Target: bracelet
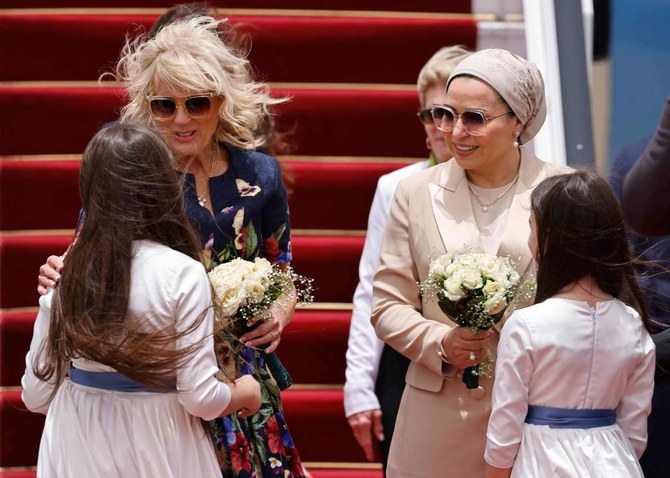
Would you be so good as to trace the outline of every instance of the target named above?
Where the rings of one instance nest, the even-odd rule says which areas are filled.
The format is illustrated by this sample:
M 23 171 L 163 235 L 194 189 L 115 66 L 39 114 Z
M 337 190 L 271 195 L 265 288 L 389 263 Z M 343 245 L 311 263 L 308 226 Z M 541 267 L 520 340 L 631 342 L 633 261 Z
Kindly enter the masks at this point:
M 436 350 L 438 356 L 443 363 L 442 368 L 442 376 L 446 379 L 450 379 L 456 375 L 457 369 L 452 363 L 448 361 L 447 355 L 443 347 L 442 341 L 441 340 Z
M 448 361 L 446 352 L 444 350 L 443 345 L 441 340 L 436 350 L 436 352 L 438 356 L 443 362 L 447 364 L 452 365 L 451 362 Z

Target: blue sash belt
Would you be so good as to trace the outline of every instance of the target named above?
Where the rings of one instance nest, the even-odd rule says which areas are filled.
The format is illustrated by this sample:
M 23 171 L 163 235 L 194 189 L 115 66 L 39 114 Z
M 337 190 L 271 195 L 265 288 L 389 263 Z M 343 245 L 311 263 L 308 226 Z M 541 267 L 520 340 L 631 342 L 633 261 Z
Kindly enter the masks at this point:
M 71 367 L 70 372 L 70 380 L 74 383 L 85 386 L 94 388 L 124 392 L 143 392 L 162 393 L 159 391 L 148 387 L 117 372 L 95 372 L 78 369 Z
M 616 418 L 613 410 L 597 409 L 572 409 L 537 406 L 529 405 L 525 423 L 537 425 L 546 425 L 552 428 L 581 429 L 587 429 L 612 425 L 616 423 Z

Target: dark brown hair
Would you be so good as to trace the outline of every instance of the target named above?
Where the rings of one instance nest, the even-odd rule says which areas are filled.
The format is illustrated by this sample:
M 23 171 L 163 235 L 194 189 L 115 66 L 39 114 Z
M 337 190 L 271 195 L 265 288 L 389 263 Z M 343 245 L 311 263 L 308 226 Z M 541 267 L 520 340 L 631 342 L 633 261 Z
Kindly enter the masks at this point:
M 145 325 L 143 317 L 127 317 L 130 283 L 133 240 L 150 240 L 181 252 L 194 259 L 199 259 L 201 247 L 184 211 L 180 185 L 173 167 L 172 154 L 159 136 L 143 125 L 118 124 L 99 131 L 88 145 L 83 156 L 80 175 L 80 194 L 86 214 L 81 233 L 67 254 L 60 282 L 53 296 L 49 337 L 39 355 L 45 354 L 44 366 L 33 365 L 37 377 L 45 381 L 54 377 L 58 384 L 66 374 L 69 360 L 80 357 L 107 365 L 130 378 L 155 389 L 164 390 L 180 365 L 200 344 L 181 350 L 174 350 L 174 341 L 190 332 L 200 324 L 206 313 L 187 330 L 176 334 L 174 324 L 163 330 L 153 330 Z
M 214 16 L 216 13 L 216 9 L 208 7 L 205 2 L 193 2 L 174 5 L 164 12 L 154 23 L 148 33 L 148 38 L 151 39 L 163 28 L 168 25 L 184 18 L 192 16 Z
M 531 205 L 536 224 L 538 251 L 537 291 L 535 303 L 541 302 L 555 295 L 566 286 L 590 275 L 602 290 L 634 307 L 640 314 L 645 327 L 650 330 L 651 325 L 635 275 L 635 262 L 631 256 L 626 230 L 619 204 L 610 186 L 595 172 L 580 170 L 572 173 L 548 177 L 535 188 L 531 196 Z

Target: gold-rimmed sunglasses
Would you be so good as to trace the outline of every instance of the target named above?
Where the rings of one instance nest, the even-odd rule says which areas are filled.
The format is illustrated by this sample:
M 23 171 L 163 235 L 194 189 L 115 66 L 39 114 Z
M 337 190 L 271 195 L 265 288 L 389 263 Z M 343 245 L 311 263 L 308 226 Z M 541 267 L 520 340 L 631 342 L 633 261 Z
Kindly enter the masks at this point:
M 147 96 L 147 100 L 150 106 L 151 114 L 158 120 L 168 120 L 174 118 L 178 107 L 183 107 L 189 116 L 193 118 L 199 117 L 207 115 L 211 111 L 212 103 L 212 94 L 201 94 L 179 99 L 169 97 Z
M 443 105 L 434 105 L 431 109 L 431 113 L 434 124 L 440 131 L 447 132 L 452 132 L 458 120 L 461 119 L 462 128 L 469 134 L 473 136 L 480 136 L 485 134 L 487 122 L 499 117 L 512 113 L 512 110 L 508 110 L 502 113 L 487 117 L 483 111 L 474 109 L 470 110 L 465 110 L 460 114 L 456 114 L 451 107 Z

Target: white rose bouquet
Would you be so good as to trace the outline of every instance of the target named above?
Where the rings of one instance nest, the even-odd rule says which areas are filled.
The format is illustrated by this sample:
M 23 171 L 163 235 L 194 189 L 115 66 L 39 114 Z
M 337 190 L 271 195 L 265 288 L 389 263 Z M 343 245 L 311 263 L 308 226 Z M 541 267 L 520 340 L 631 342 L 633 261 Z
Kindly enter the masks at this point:
M 212 286 L 214 303 L 218 314 L 225 319 L 232 320 L 231 326 L 234 331 L 243 331 L 251 328 L 260 321 L 271 320 L 272 316 L 270 308 L 274 303 L 276 307 L 283 307 L 277 299 L 285 292 L 294 291 L 299 306 L 313 302 L 313 280 L 297 274 L 289 267 L 284 269 L 272 265 L 266 258 L 256 258 L 253 262 L 237 258 L 216 266 L 207 274 Z M 291 379 L 274 352 L 267 357 L 267 363 L 281 390 L 290 387 Z
M 436 299 L 442 311 L 461 327 L 470 327 L 474 332 L 489 329 L 499 322 L 505 310 L 517 293 L 520 277 L 509 258 L 480 253 L 465 253 L 455 255 L 447 254 L 439 257 L 431 262 L 427 279 L 419 285 L 425 296 Z M 463 380 L 468 388 L 478 387 L 479 364 L 466 369 L 463 375 Z
M 286 291 L 295 288 L 297 300 L 301 304 L 313 302 L 312 291 L 312 280 L 296 274 L 291 268 L 284 269 L 274 266 L 265 258 L 256 258 L 254 262 L 237 258 L 228 262 L 218 265 L 208 273 L 213 290 L 217 306 L 225 316 L 253 323 L 263 320 L 271 319 L 270 306 Z M 294 288 L 299 283 L 302 287 Z

